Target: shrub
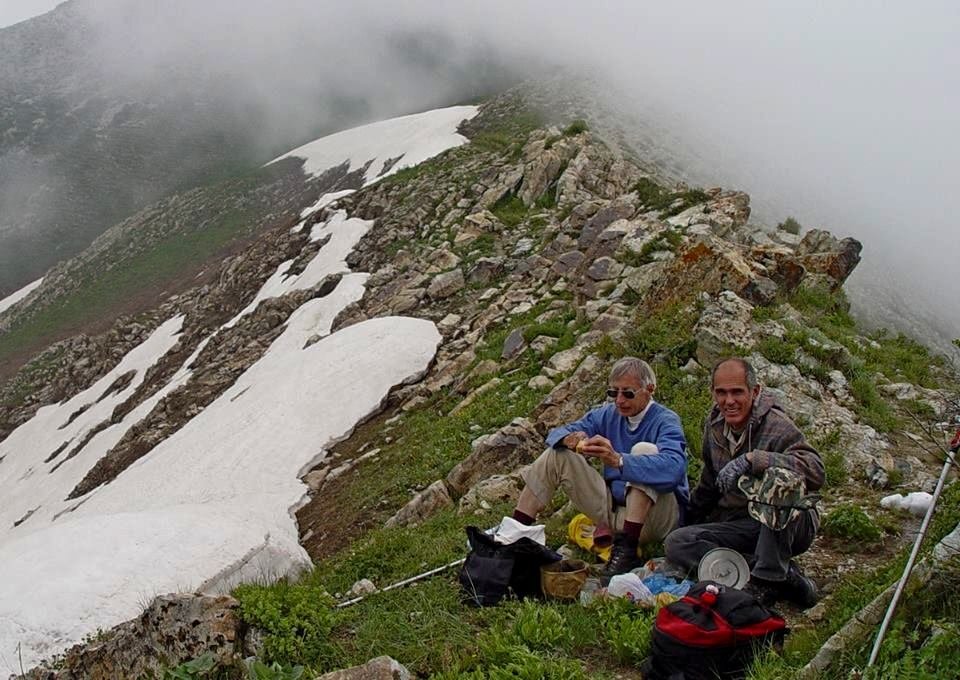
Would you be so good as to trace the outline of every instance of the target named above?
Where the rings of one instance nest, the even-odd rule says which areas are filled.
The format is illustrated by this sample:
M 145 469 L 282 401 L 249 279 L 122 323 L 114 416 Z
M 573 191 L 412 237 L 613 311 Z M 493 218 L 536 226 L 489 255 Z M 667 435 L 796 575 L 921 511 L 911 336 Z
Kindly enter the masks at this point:
M 585 120 L 581 119 L 575 119 L 563 132 L 564 136 L 574 136 L 582 133 L 588 131 L 588 126 Z
M 845 539 L 860 543 L 873 543 L 879 541 L 883 533 L 873 520 L 860 508 L 851 504 L 844 504 L 837 507 L 826 515 L 822 523 L 822 529 L 825 535 L 835 538 Z
M 662 209 L 666 207 L 663 203 L 663 199 L 669 192 L 651 179 L 644 177 L 637 181 L 630 190 L 637 193 L 641 204 L 649 206 L 656 209 Z
M 320 652 L 326 649 L 335 618 L 331 607 L 332 599 L 326 591 L 316 586 L 303 585 L 293 586 L 282 581 L 272 586 L 266 587 L 247 584 L 238 587 L 234 594 L 241 603 L 241 613 L 244 620 L 262 629 L 264 633 L 263 655 L 267 662 L 313 663 Z
M 802 229 L 802 225 L 793 217 L 787 217 L 784 221 L 778 224 L 777 228 L 794 235 L 798 235 Z

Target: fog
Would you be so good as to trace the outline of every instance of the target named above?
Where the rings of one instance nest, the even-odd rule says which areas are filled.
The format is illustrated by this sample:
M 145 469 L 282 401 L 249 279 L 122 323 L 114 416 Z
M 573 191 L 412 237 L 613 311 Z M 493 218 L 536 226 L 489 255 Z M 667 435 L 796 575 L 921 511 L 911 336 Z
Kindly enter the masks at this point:
M 98 27 L 95 62 L 117 87 L 174 87 L 178 77 L 204 77 L 213 88 L 228 88 L 269 111 L 262 130 L 271 144 L 303 126 L 326 102 L 326 91 L 357 98 L 356 123 L 434 106 L 463 96 L 465 79 L 476 78 L 475 88 L 546 73 L 552 66 L 601 78 L 604 103 L 613 111 L 640 120 L 654 116 L 681 159 L 690 159 L 686 172 L 691 181 L 743 189 L 753 196 L 756 218 L 772 225 L 791 214 L 807 227 L 820 226 L 864 241 L 864 262 L 851 284 L 857 306 L 880 305 L 880 323 L 927 324 L 943 338 L 960 336 L 960 303 L 953 286 L 960 245 L 949 202 L 958 184 L 960 92 L 956 86 L 960 63 L 960 5 L 954 2 L 881 3 L 861 2 L 594 3 L 490 1 L 470 4 L 420 0 L 337 3 L 312 0 L 224 1 L 72 0 L 67 4 L 90 14 Z M 902 296 L 894 310 L 891 296 Z

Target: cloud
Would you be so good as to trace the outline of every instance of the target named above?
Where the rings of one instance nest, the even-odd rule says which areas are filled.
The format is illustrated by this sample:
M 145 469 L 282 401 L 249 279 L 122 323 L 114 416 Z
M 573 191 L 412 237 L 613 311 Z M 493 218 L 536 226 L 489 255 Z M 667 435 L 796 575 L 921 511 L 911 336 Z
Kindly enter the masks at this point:
M 550 66 L 603 75 L 606 105 L 641 120 L 652 115 L 680 154 L 697 161 L 686 169 L 692 180 L 750 191 L 759 217 L 773 224 L 791 214 L 807 226 L 822 226 L 865 242 L 863 276 L 887 271 L 897 292 L 920 299 L 943 320 L 948 333 L 960 334 L 960 297 L 950 294 L 960 244 L 947 203 L 958 182 L 960 92 L 952 85 L 960 66 L 960 4 L 931 1 L 902 5 L 861 2 L 833 3 L 738 1 L 723 3 L 508 2 L 452 3 L 429 0 L 399 0 L 393 3 L 278 0 L 269 4 L 244 0 L 137 2 L 133 0 L 71 0 L 91 13 L 100 38 L 96 65 L 115 82 L 144 87 L 203 79 L 211 90 L 226 89 L 263 110 L 264 129 L 275 140 L 313 118 L 358 122 L 435 106 L 524 74 L 538 77 Z

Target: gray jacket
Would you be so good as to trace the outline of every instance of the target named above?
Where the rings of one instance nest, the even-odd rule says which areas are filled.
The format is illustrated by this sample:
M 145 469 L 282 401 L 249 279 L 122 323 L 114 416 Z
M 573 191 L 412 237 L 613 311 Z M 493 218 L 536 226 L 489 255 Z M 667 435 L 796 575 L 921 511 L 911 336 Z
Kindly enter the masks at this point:
M 787 416 L 771 394 L 762 390 L 752 406 L 745 439 L 735 452 L 737 457 L 753 450 L 751 474 L 760 477 L 768 467 L 783 467 L 805 477 L 807 493 L 814 493 L 822 487 L 825 476 L 824 467 L 820 455 L 806 440 L 803 434 Z M 718 407 L 714 405 L 705 427 L 702 450 L 703 466 L 699 482 L 692 492 L 685 522 L 691 524 L 707 521 L 719 521 L 746 516 L 747 498 L 738 488 L 725 494 L 716 486 L 716 475 L 732 458 L 724 431 L 724 420 Z M 819 516 L 814 509 L 814 523 L 819 525 Z

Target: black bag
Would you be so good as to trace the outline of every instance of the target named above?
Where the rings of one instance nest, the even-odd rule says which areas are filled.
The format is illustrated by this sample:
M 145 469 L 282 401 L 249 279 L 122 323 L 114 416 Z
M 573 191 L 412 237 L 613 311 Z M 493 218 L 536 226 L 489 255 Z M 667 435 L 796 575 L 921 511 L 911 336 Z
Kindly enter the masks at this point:
M 641 668 L 645 680 L 714 680 L 718 678 L 737 680 L 743 679 L 757 651 L 770 646 L 781 646 L 788 630 L 785 621 L 779 614 L 760 605 L 751 594 L 709 581 L 700 581 L 682 599 L 659 610 L 654 627 L 651 654 Z
M 475 606 L 489 606 L 498 604 L 506 595 L 511 594 L 520 599 L 528 597 L 542 597 L 540 581 L 540 569 L 543 565 L 559 561 L 561 555 L 526 537 L 507 545 L 499 544 L 477 527 L 469 526 L 466 530 L 471 550 L 459 572 L 459 580 L 463 590 L 464 601 Z

